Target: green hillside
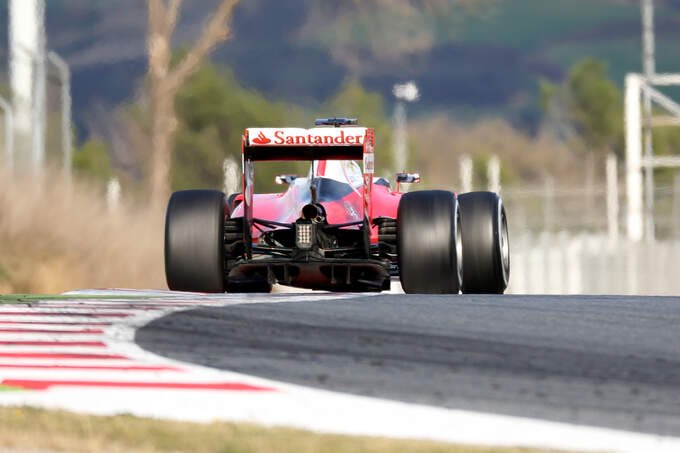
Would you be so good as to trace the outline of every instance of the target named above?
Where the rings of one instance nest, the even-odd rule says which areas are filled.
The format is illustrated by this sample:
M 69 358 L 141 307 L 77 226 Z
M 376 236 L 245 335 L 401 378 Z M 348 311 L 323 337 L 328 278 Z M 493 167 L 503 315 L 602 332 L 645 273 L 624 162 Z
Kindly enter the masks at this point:
M 369 89 L 377 91 L 390 101 L 393 83 L 413 78 L 421 87 L 422 99 L 411 109 L 412 114 L 428 114 L 440 111 L 454 112 L 458 117 L 504 116 L 517 125 L 532 128 L 540 119 L 537 98 L 539 79 L 560 81 L 573 63 L 590 56 L 607 62 L 610 77 L 621 87 L 626 72 L 640 70 L 640 16 L 638 0 L 448 0 L 376 1 L 348 2 L 344 0 L 243 0 L 235 12 L 232 39 L 218 50 L 213 58 L 232 68 L 239 83 L 262 93 L 267 99 L 290 102 L 313 108 L 334 94 L 347 79 L 358 79 Z M 75 110 L 80 126 L 85 127 L 93 105 L 115 106 L 132 97 L 145 71 L 146 4 L 138 0 L 47 0 L 48 47 L 61 53 L 72 66 Z M 680 0 L 656 0 L 658 70 L 680 73 Z M 184 0 L 176 45 L 191 41 L 202 28 L 202 24 L 215 2 Z M 6 0 L 0 0 L 0 26 L 7 27 Z M 6 46 L 6 34 L 0 34 L 0 55 Z
M 638 1 L 594 0 L 495 0 L 486 2 L 480 1 L 476 9 L 452 8 L 442 11 L 415 11 L 399 14 L 388 7 L 365 7 L 361 15 L 343 13 L 331 26 L 305 27 L 303 35 L 306 44 L 324 48 L 333 54 L 352 48 L 370 55 L 380 63 L 380 68 L 367 66 L 362 74 L 368 82 L 381 86 L 397 74 L 420 81 L 424 91 L 422 111 L 429 111 L 434 103 L 439 108 L 476 115 L 499 113 L 512 116 L 535 110 L 537 81 L 541 78 L 559 81 L 571 65 L 586 57 L 594 57 L 607 63 L 610 77 L 621 86 L 627 72 L 641 71 L 640 10 Z M 680 3 L 656 1 L 657 67 L 660 72 L 680 72 Z M 394 36 L 417 39 L 429 43 L 413 54 L 403 51 L 395 58 L 389 46 L 407 48 Z M 428 87 L 436 91 L 436 96 L 428 96 Z M 393 58 L 381 59 L 381 54 L 390 54 Z M 397 18 L 391 22 L 384 20 L 384 16 Z M 426 29 L 429 33 L 420 33 L 418 27 Z M 406 14 L 412 21 L 400 20 Z

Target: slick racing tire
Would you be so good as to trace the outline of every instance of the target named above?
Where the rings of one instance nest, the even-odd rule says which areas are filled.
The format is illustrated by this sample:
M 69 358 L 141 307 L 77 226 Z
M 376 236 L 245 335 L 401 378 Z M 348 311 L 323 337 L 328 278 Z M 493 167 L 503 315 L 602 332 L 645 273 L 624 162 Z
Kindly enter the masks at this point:
M 497 194 L 490 192 L 470 192 L 458 196 L 462 221 L 463 245 L 463 293 L 492 294 L 502 294 L 508 285 L 510 268 L 509 241 L 506 214 L 501 198 Z
M 398 258 L 402 288 L 407 293 L 454 294 L 459 293 L 463 276 L 460 214 L 456 195 L 447 191 L 421 191 L 403 194 L 398 209 L 397 228 Z
M 225 208 L 225 196 L 222 192 L 207 190 L 176 191 L 170 199 L 166 212 L 165 235 L 165 267 L 167 284 L 171 290 L 213 293 L 225 293 L 224 234 Z

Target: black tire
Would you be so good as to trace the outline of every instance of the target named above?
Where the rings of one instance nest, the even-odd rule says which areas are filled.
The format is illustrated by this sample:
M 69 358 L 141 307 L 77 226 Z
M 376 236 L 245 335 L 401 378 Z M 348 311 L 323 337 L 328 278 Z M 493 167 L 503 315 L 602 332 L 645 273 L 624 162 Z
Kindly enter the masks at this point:
M 398 210 L 397 228 L 398 258 L 402 288 L 406 293 L 459 294 L 462 276 L 462 253 L 460 216 L 457 199 L 453 193 L 446 191 L 420 191 L 404 194 L 401 199 Z
M 165 236 L 165 267 L 167 284 L 171 290 L 213 293 L 225 293 L 224 232 L 225 210 L 225 196 L 222 192 L 209 190 L 190 190 L 175 192 L 170 199 L 166 213 Z
M 497 194 L 490 192 L 471 192 L 459 195 L 463 237 L 463 293 L 492 294 L 502 294 L 508 285 L 510 268 L 509 245 L 509 240 L 505 210 L 501 199 Z

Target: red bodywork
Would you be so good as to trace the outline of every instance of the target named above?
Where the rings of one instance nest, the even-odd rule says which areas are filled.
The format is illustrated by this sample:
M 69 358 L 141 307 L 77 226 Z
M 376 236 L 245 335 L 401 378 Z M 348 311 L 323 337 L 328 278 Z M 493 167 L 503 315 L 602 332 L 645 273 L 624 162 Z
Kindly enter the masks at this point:
M 326 210 L 328 224 L 340 224 L 362 220 L 361 212 L 368 218 L 371 229 L 371 243 L 378 243 L 377 225 L 373 225 L 372 219 L 380 217 L 396 218 L 399 203 L 402 193 L 390 190 L 388 186 L 373 184 L 374 164 L 374 130 L 366 127 L 363 145 L 351 146 L 325 146 L 311 147 L 314 155 L 331 157 L 335 160 L 353 159 L 357 160 L 362 159 L 364 164 L 362 185 L 340 199 L 320 202 Z M 227 214 L 233 217 L 257 218 L 286 223 L 293 223 L 299 218 L 302 207 L 309 202 L 309 196 L 296 185 L 291 185 L 288 190 L 282 193 L 266 194 L 253 194 L 253 179 L 254 167 L 253 162 L 261 160 L 303 160 L 306 155 L 300 152 L 297 146 L 281 146 L 268 148 L 248 146 L 249 140 L 247 129 L 242 141 L 244 193 L 235 199 L 240 202 L 233 212 Z M 327 160 L 318 160 L 318 169 L 315 173 L 317 177 L 323 177 Z M 260 235 L 260 229 L 251 224 L 252 238 L 255 243 Z M 263 138 L 260 132 L 260 136 L 253 139 L 257 143 Z M 347 131 L 354 128 L 342 128 Z M 248 202 L 249 195 L 253 199 Z
M 374 130 L 369 128 L 342 127 L 306 129 L 282 128 L 255 128 L 247 130 L 243 137 L 243 193 L 236 198 L 232 213 L 227 206 L 225 216 L 232 221 L 242 221 L 244 252 L 227 259 L 228 281 L 250 283 L 259 279 L 315 289 L 381 290 L 389 287 L 390 275 L 396 267 L 396 236 L 379 231 L 394 231 L 401 193 L 391 190 L 386 180 L 374 177 Z M 310 177 L 295 179 L 284 193 L 254 194 L 255 161 L 311 160 Z M 305 205 L 322 206 L 322 220 L 301 217 Z M 302 238 L 313 236 L 311 245 L 303 246 L 303 239 L 298 239 L 298 227 Z M 314 224 L 312 232 L 304 236 L 302 224 Z M 229 243 L 229 250 L 239 246 Z M 363 169 L 358 165 L 357 161 L 363 162 Z
M 285 192 L 269 194 L 253 194 L 253 217 L 285 223 L 293 223 L 299 218 L 302 207 L 309 202 L 308 194 L 302 193 L 297 186 L 291 185 Z M 344 197 L 337 200 L 320 202 L 326 209 L 328 224 L 339 224 L 359 221 L 363 218 L 360 215 L 363 198 L 364 187 L 360 187 Z M 383 185 L 374 184 L 371 201 L 374 218 L 381 217 L 387 217 L 396 218 L 399 203 L 402 193 L 394 191 Z M 242 217 L 244 213 L 244 203 L 239 203 L 231 214 L 232 217 Z M 371 229 L 371 243 L 378 243 L 377 226 L 373 225 Z M 259 229 L 253 226 L 252 231 L 253 242 L 257 241 L 261 233 Z M 243 200 L 243 196 L 239 195 L 236 199 L 238 203 Z

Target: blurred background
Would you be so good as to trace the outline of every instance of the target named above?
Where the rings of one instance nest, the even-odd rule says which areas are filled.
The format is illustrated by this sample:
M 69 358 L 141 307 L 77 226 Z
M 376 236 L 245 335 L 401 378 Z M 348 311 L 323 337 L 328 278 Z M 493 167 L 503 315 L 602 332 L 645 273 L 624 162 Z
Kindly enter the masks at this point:
M 2 113 L 0 167 L 0 292 L 53 292 L 85 287 L 163 287 L 163 203 L 171 189 L 222 188 L 228 193 L 239 192 L 241 133 L 249 126 L 311 126 L 315 117 L 350 116 L 377 130 L 377 174 L 392 180 L 395 170 L 419 171 L 424 182 L 410 189 L 499 190 L 509 215 L 512 259 L 510 292 L 524 293 L 678 294 L 680 283 L 672 271 L 680 258 L 680 105 L 680 79 L 680 0 L 329 0 L 322 2 L 310 0 L 183 0 L 5 0 L 0 5 L 0 109 Z M 281 190 L 272 183 L 279 166 L 264 166 L 256 171 L 256 191 Z

